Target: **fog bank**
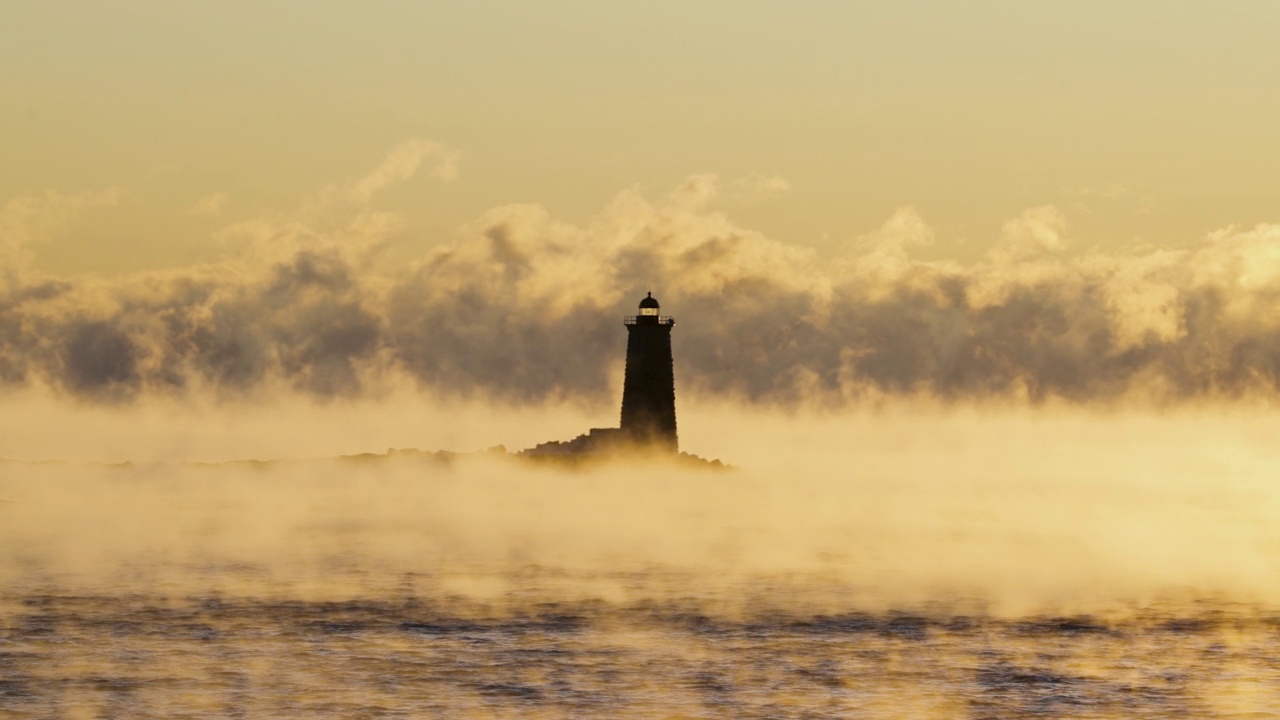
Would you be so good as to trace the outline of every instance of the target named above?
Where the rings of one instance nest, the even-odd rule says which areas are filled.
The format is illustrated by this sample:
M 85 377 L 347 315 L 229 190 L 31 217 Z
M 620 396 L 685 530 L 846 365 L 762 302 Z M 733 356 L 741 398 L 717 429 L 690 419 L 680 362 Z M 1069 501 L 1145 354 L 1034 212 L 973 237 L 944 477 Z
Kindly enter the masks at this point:
M 1275 399 L 1280 385 L 1280 257 L 1275 252 L 1280 226 L 1230 227 L 1208 233 L 1194 246 L 1099 248 L 1071 234 L 1065 215 L 1052 206 L 1029 207 L 982 241 L 992 250 L 971 264 L 940 260 L 932 249 L 949 242 L 908 206 L 833 256 L 741 226 L 716 205 L 718 178 L 699 174 L 664 196 L 625 189 L 596 214 L 576 222 L 563 221 L 539 205 L 498 206 L 409 266 L 387 266 L 378 259 L 399 226 L 396 218 L 336 193 L 320 193 L 300 210 L 237 221 L 215 236 L 230 252 L 223 262 L 112 278 L 49 276 L 21 258 L 28 233 L 9 228 L 10 264 L 0 276 L 0 391 L 42 387 L 83 402 L 119 404 L 159 397 L 247 399 L 279 386 L 320 399 L 378 397 L 407 382 L 427 392 L 460 398 L 493 397 L 509 404 L 601 402 L 617 390 L 610 380 L 625 347 L 620 322 L 649 288 L 681 322 L 674 336 L 678 390 L 760 405 L 838 407 L 886 398 L 921 397 L 951 402 L 993 401 L 1165 405 L 1209 400 Z
M 462 598 L 482 604 L 580 599 L 617 604 L 685 598 L 734 614 L 767 607 L 827 610 L 941 606 L 993 612 L 1094 611 L 1200 598 L 1276 605 L 1280 535 L 1274 522 L 1280 502 L 1270 431 L 1278 418 L 1269 414 L 1113 415 L 974 410 L 924 413 L 918 409 L 828 416 L 706 411 L 688 421 L 685 446 L 737 464 L 737 473 L 703 473 L 661 464 L 626 464 L 573 472 L 484 455 L 445 465 L 402 458 L 370 463 L 323 461 L 202 467 L 165 462 L 128 466 L 3 464 L 0 468 L 0 571 L 11 593 L 55 589 L 89 592 L 141 588 L 181 596 L 213 592 L 253 596 Z

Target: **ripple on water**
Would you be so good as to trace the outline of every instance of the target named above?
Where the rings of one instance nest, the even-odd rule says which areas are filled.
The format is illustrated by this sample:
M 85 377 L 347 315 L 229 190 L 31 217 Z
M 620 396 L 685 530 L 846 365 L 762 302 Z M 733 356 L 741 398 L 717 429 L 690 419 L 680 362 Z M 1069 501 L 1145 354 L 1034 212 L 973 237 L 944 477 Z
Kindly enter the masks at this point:
M 126 717 L 226 716 L 409 717 L 428 715 L 491 717 L 627 716 L 632 717 L 840 717 L 1101 718 L 1226 716 L 1240 693 L 1258 693 L 1257 683 L 1280 682 L 1280 665 L 1272 658 L 1277 626 L 1270 616 L 1202 610 L 1104 619 L 1090 616 L 1001 618 L 901 611 L 790 615 L 775 612 L 714 614 L 677 602 L 610 606 L 597 603 L 517 603 L 500 612 L 489 606 L 441 605 L 422 600 L 334 602 L 45 594 L 10 602 L 0 621 L 0 716 L 25 719 L 76 715 Z

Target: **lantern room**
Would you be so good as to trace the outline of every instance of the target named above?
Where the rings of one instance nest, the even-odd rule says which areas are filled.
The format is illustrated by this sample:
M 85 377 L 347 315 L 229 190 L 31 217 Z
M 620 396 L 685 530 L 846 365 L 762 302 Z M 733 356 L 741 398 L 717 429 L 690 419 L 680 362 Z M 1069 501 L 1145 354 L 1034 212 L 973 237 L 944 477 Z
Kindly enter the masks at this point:
M 625 325 L 674 325 L 674 319 L 669 316 L 665 317 L 660 315 L 660 306 L 658 300 L 654 298 L 650 292 L 639 302 L 638 315 L 624 318 Z

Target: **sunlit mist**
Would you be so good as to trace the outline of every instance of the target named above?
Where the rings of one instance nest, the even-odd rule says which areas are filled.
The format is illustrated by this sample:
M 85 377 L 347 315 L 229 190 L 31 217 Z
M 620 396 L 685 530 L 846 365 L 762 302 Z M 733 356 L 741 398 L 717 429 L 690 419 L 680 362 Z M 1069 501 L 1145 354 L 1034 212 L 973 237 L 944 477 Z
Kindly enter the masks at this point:
M 1271 718 L 1280 706 L 1280 452 L 1280 256 L 1277 15 L 1271 4 L 867 3 L 538 3 L 76 2 L 0 2 L 0 686 L 0 718 L 971 718 Z

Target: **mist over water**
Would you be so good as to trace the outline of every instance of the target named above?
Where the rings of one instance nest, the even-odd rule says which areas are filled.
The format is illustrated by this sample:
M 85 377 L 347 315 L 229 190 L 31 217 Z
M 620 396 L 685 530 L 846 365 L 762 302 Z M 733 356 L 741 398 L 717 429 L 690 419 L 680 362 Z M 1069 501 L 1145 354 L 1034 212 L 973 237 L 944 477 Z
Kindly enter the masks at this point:
M 0 718 L 52 718 L 1139 718 L 1280 717 L 1280 498 L 1274 437 L 1280 414 L 1280 226 L 1273 221 L 1280 106 L 1259 81 L 1275 63 L 1271 7 L 1042 4 L 896 10 L 881 2 L 807 7 L 578 3 L 571 8 L 430 3 L 218 5 L 132 1 L 0 4 L 0 404 Z M 681 449 L 734 466 L 640 456 L 566 466 L 510 452 L 613 427 L 565 450 L 636 437 L 616 401 L 647 385 L 669 439 L 668 350 L 673 358 Z M 648 290 L 680 324 L 651 356 L 622 324 Z
M 899 207 L 880 225 L 828 255 L 740 224 L 715 203 L 721 184 L 715 175 L 693 175 L 663 196 L 625 189 L 589 218 L 570 221 L 539 205 L 498 205 L 410 264 L 380 262 L 397 224 L 394 217 L 322 192 L 308 201 L 311 211 L 281 212 L 232 224 L 219 236 L 229 253 L 216 263 L 102 278 L 53 276 L 36 266 L 28 249 L 37 239 L 32 218 L 70 213 L 89 198 L 23 198 L 0 255 L 0 392 L 46 387 L 73 401 L 126 405 L 161 398 L 189 399 L 208 394 L 230 401 L 255 400 L 279 387 L 317 399 L 367 400 L 407 381 L 420 390 L 467 399 L 495 397 L 512 406 L 613 399 L 612 373 L 624 350 L 619 317 L 632 312 L 647 282 L 681 323 L 672 340 L 682 390 L 758 405 L 797 408 L 816 401 L 830 407 L 920 395 L 961 403 L 1016 402 L 1157 407 L 1280 396 L 1280 369 L 1275 365 L 1280 267 L 1274 252 L 1280 225 L 1222 227 L 1181 248 L 1103 247 L 1070 234 L 1064 212 L 1051 205 L 1027 208 L 983 241 L 990 251 L 967 262 L 941 259 L 929 248 L 955 246 L 911 206 Z M 408 146 L 420 160 L 427 143 Z M 390 181 L 375 170 L 373 187 Z
M 4 463 L 0 468 L 0 659 L 6 671 L 0 701 L 16 717 L 227 715 L 557 717 L 575 714 L 656 717 L 866 716 L 1055 717 L 1213 716 L 1269 707 L 1277 671 L 1266 649 L 1276 641 L 1280 505 L 1269 410 L 1202 410 L 1163 415 L 893 406 L 876 412 L 779 414 L 694 403 L 682 417 L 682 448 L 736 464 L 734 472 L 701 472 L 655 460 L 564 469 L 482 452 L 446 462 L 405 453 L 374 461 L 330 460 L 281 432 L 276 456 L 323 458 L 275 463 L 192 465 L 157 453 L 134 465 Z M 497 422 L 460 431 L 472 448 L 525 430 Z M 266 442 L 250 423 L 216 443 L 230 458 L 242 443 Z M 304 425 L 321 446 L 343 413 L 319 414 Z M 551 424 L 581 422 L 573 410 L 547 410 Z M 347 407 L 347 423 L 374 411 Z

